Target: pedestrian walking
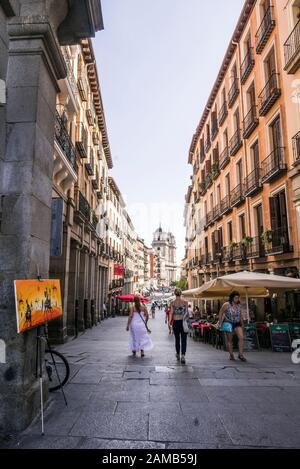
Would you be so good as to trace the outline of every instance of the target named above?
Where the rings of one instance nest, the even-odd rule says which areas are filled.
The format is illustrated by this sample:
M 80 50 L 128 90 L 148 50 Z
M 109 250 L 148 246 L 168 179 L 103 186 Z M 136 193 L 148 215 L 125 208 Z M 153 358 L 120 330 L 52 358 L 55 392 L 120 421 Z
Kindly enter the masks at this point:
M 151 339 L 149 335 L 150 331 L 147 325 L 149 317 L 147 308 L 141 304 L 139 296 L 134 296 L 134 305 L 135 306 L 131 307 L 127 325 L 127 331 L 130 331 L 129 343 L 129 347 L 135 357 L 137 352 L 141 352 L 141 357 L 145 357 L 145 351 L 153 349 L 153 344 Z
M 188 306 L 188 315 L 189 319 L 193 319 L 194 315 L 194 312 L 192 307 L 190 303 Z
M 243 344 L 244 340 L 243 335 L 243 317 L 241 309 L 240 299 L 240 295 L 238 291 L 234 291 L 230 294 L 228 302 L 224 303 L 220 310 L 219 315 L 219 325 L 224 333 L 225 331 L 226 339 L 227 349 L 230 355 L 230 360 L 235 360 L 235 357 L 233 353 L 233 334 L 235 333 L 238 338 L 238 343 L 239 353 L 238 357 L 241 361 L 246 362 L 243 352 Z
M 152 304 L 151 309 L 151 314 L 153 319 L 155 319 L 155 314 L 156 308 L 155 304 L 156 303 Z
M 173 330 L 175 338 L 175 342 L 176 354 L 177 361 L 181 361 L 182 365 L 186 362 L 185 358 L 187 346 L 187 330 L 185 331 L 186 328 L 184 324 L 186 321 L 188 314 L 188 303 L 182 299 L 182 293 L 180 289 L 176 287 L 175 294 L 176 298 L 171 304 L 170 320 L 169 324 L 173 324 Z

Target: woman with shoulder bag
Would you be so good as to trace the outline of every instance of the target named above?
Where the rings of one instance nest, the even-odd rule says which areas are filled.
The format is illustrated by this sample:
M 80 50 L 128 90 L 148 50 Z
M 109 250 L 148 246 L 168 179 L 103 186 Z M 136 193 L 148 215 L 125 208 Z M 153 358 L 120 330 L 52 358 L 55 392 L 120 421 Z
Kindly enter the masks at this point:
M 232 341 L 234 332 L 237 335 L 238 339 L 239 354 L 238 357 L 241 361 L 246 362 L 246 359 L 243 354 L 243 320 L 240 302 L 240 295 L 238 291 L 234 291 L 230 294 L 228 302 L 224 303 L 220 310 L 219 317 L 219 323 L 222 331 L 225 332 L 227 348 L 230 355 L 230 360 L 235 360 L 235 357 L 233 353 L 233 345 Z
M 186 360 L 185 359 L 187 344 L 187 335 L 189 330 L 187 321 L 188 311 L 188 303 L 181 298 L 181 290 L 177 288 L 175 291 L 176 300 L 171 304 L 171 309 L 169 317 L 169 325 L 173 324 L 173 330 L 175 338 L 175 342 L 176 354 L 177 361 L 181 361 L 182 364 L 185 364 Z M 181 357 L 179 356 L 181 352 Z
M 130 308 L 130 312 L 129 316 L 126 330 L 130 332 L 129 347 L 135 357 L 137 352 L 141 352 L 141 357 L 145 357 L 145 350 L 150 350 L 153 348 L 153 344 L 151 338 L 149 337 L 150 331 L 147 325 L 149 317 L 147 308 L 141 304 L 139 296 L 134 296 L 134 306 Z

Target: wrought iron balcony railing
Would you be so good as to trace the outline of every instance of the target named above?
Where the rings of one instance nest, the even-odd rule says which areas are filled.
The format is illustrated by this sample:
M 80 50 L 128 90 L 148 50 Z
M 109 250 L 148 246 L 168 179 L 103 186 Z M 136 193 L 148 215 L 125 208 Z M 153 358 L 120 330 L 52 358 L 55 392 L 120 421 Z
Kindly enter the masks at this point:
M 300 20 L 298 22 L 288 38 L 284 44 L 285 67 L 283 68 L 290 74 L 295 73 L 298 69 L 300 65 Z
M 294 166 L 300 164 L 300 132 L 299 132 L 293 137 L 292 142 L 293 140 L 293 150 L 294 162 Z
M 230 212 L 232 209 L 230 197 L 231 196 L 227 195 L 221 201 L 221 215 L 224 215 Z
M 276 229 L 271 229 L 270 234 L 269 242 L 265 244 L 264 248 L 267 255 L 273 255 L 287 253 L 292 252 L 293 248 L 290 243 L 289 236 L 289 232 L 288 227 L 283 227 Z
M 64 124 L 63 120 L 56 110 L 55 129 L 55 136 L 56 140 L 60 147 L 63 153 L 76 172 L 77 172 L 76 151 L 66 128 Z
M 237 153 L 242 146 L 243 144 L 241 136 L 241 130 L 239 129 L 237 129 L 230 140 L 230 144 L 229 142 L 230 148 L 230 155 L 233 156 Z
M 264 88 L 259 95 L 259 116 L 265 116 L 269 111 L 277 100 L 281 95 L 281 91 L 279 83 L 279 73 L 273 72 Z
M 243 121 L 243 127 L 244 131 L 243 134 L 243 138 L 245 139 L 249 138 L 249 137 L 258 125 L 259 123 L 259 119 L 257 116 L 257 106 L 253 105 L 250 109 L 248 113 L 246 115 Z
M 245 200 L 244 189 L 244 185 L 241 183 L 239 183 L 231 192 L 231 206 L 234 207 L 239 205 Z
M 89 222 L 91 219 L 91 209 L 89 204 L 87 200 L 79 190 L 78 193 L 78 203 L 77 208 L 80 214 L 83 215 Z
M 244 186 L 245 196 L 252 196 L 254 195 L 262 189 L 261 178 L 261 171 L 260 167 L 257 167 L 246 176 Z
M 261 175 L 262 183 L 267 183 L 280 176 L 286 172 L 287 168 L 285 161 L 285 150 L 283 147 L 279 147 L 272 151 L 272 152 L 266 159 L 262 161 L 261 168 Z
M 82 122 L 77 126 L 76 133 L 76 147 L 78 152 L 81 157 L 82 158 L 86 158 L 88 155 L 88 141 L 87 132 Z
M 270 6 L 267 10 L 257 31 L 256 36 L 256 50 L 257 54 L 261 54 L 264 48 L 267 43 L 270 36 L 275 26 L 275 23 L 273 10 L 273 6 Z
M 227 147 L 225 147 L 223 151 L 221 153 L 219 157 L 219 166 L 220 170 L 224 169 L 230 161 L 229 148 Z
M 236 100 L 239 94 L 239 87 L 238 78 L 236 77 L 233 82 L 229 91 L 228 96 L 228 107 L 231 108 Z
M 241 83 L 244 84 L 249 76 L 251 72 L 254 67 L 255 62 L 253 50 L 252 46 L 247 52 L 241 65 Z
M 219 131 L 217 118 L 215 118 L 212 123 L 211 136 L 211 140 L 214 141 L 218 134 L 218 129 Z
M 225 121 L 228 114 L 228 108 L 227 103 L 228 102 L 224 101 L 220 109 L 218 116 L 218 120 L 219 126 L 223 126 L 222 125 Z

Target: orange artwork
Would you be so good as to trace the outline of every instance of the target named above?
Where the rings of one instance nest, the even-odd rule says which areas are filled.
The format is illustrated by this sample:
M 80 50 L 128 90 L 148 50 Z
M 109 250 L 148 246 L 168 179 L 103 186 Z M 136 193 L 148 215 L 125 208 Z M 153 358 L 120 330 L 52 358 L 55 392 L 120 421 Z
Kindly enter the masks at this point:
M 63 313 L 62 308 L 60 281 L 51 279 L 45 279 L 41 280 L 15 280 L 14 284 L 15 288 L 15 294 L 17 318 L 17 325 L 18 333 L 20 333 L 43 324 L 51 320 L 61 317 Z

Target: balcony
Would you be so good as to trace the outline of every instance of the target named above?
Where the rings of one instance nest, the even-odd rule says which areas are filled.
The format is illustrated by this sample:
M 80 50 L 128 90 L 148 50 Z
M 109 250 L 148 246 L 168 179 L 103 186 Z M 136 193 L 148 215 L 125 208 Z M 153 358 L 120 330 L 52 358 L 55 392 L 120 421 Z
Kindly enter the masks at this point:
M 220 173 L 219 161 L 215 161 L 212 166 L 211 173 L 213 181 L 214 179 L 215 181 L 218 177 Z
M 103 199 L 103 195 L 102 191 L 97 191 L 96 195 L 98 200 L 102 200 Z
M 300 132 L 298 132 L 293 138 L 292 140 L 293 144 L 293 151 L 294 161 L 293 165 L 296 166 L 300 164 Z
M 96 175 L 94 179 L 92 179 L 92 183 L 93 189 L 97 191 L 98 190 L 100 185 L 99 182 L 99 176 L 97 171 L 96 170 Z
M 87 109 L 86 112 L 86 117 L 89 125 L 92 126 L 94 125 L 94 117 L 92 112 L 91 109 Z
M 213 210 L 213 221 L 217 221 L 218 220 L 222 217 L 221 210 L 221 203 L 220 203 L 216 205 Z
M 219 265 L 224 263 L 223 252 L 223 250 L 220 246 L 213 254 L 213 263 Z
M 224 215 L 232 211 L 232 209 L 230 197 L 231 196 L 227 195 L 221 201 L 221 215 Z
M 225 168 L 230 161 L 229 149 L 230 148 L 226 147 L 225 148 L 221 153 L 219 157 L 219 169 L 221 170 Z
M 298 69 L 300 65 L 300 20 L 298 22 L 290 35 L 284 45 L 285 66 L 284 69 L 289 74 L 294 74 Z
M 205 182 L 206 186 L 206 190 L 210 188 L 212 186 L 213 182 L 213 177 L 211 172 L 207 174 Z
M 211 146 L 211 142 L 210 135 L 208 135 L 206 140 L 205 143 L 205 153 L 206 153 L 210 150 Z
M 243 127 L 244 131 L 243 134 L 243 138 L 245 139 L 249 138 L 249 137 L 258 125 L 259 123 L 259 119 L 257 116 L 257 106 L 253 105 L 245 117 L 243 121 Z
M 207 253 L 202 256 L 202 265 L 210 265 L 212 261 L 212 255 L 211 253 Z
M 218 129 L 219 131 L 217 119 L 215 118 L 212 123 L 211 138 L 212 141 L 214 141 L 218 134 Z
M 227 103 L 225 100 L 221 107 L 218 116 L 218 120 L 219 126 L 223 126 L 222 125 L 225 121 L 228 114 L 228 110 Z
M 271 230 L 270 233 L 269 243 L 265 244 L 265 251 L 267 255 L 276 255 L 280 254 L 289 253 L 293 251 L 293 247 L 290 245 L 288 229 L 287 227 L 282 227 L 280 228 Z
M 97 131 L 93 131 L 92 134 L 93 144 L 96 146 L 100 145 L 99 144 L 99 132 Z
M 56 112 L 55 127 L 55 137 L 58 144 L 64 155 L 73 168 L 75 172 L 77 172 L 76 151 L 62 119 L 58 112 Z
M 262 190 L 261 177 L 261 171 L 260 167 L 256 167 L 252 172 L 251 171 L 247 177 L 246 175 L 244 186 L 244 192 L 246 197 L 255 195 L 257 193 L 261 190 Z
M 261 171 L 262 183 L 268 183 L 277 178 L 283 175 L 287 170 L 287 166 L 285 162 L 285 156 L 283 147 L 278 147 L 263 161 L 261 167 Z
M 199 195 L 201 196 L 205 195 L 206 191 L 207 191 L 206 182 L 204 181 L 202 181 L 199 186 Z
M 252 238 L 252 240 L 247 247 L 247 257 L 250 258 L 260 258 L 265 257 L 265 250 L 260 236 L 259 236 Z
M 243 61 L 241 65 L 240 72 L 241 70 L 241 83 L 244 84 L 249 76 L 251 72 L 254 67 L 255 62 L 254 58 L 253 47 L 251 47 L 247 52 Z
M 269 111 L 277 100 L 281 95 L 281 90 L 279 86 L 279 74 L 275 72 L 270 76 L 269 80 L 259 96 L 259 116 L 265 116 Z
M 222 249 L 223 253 L 223 258 L 224 262 L 231 262 L 233 261 L 233 257 L 232 248 L 231 246 L 227 246 Z
M 239 94 L 239 89 L 238 78 L 235 78 L 229 91 L 228 96 L 228 107 L 231 108 L 234 104 Z
M 230 155 L 233 156 L 237 153 L 242 146 L 243 144 L 241 136 L 241 132 L 240 129 L 237 129 L 230 140 L 229 147 L 230 145 Z
M 209 211 L 205 217 L 204 226 L 205 230 L 206 229 L 212 224 L 213 224 L 214 220 L 213 222 L 213 211 L 210 211 L 210 213 Z
M 90 149 L 90 155 L 89 160 L 86 164 L 85 162 L 85 168 L 89 176 L 93 176 L 94 174 L 94 160 L 93 151 L 94 150 Z
M 83 102 L 87 102 L 88 100 L 88 83 L 85 77 L 80 77 L 79 79 L 78 77 L 77 85 L 78 89 L 81 99 Z
M 245 261 L 246 259 L 246 248 L 244 244 L 242 243 L 236 243 L 231 247 L 232 253 L 232 260 L 235 261 Z
M 275 22 L 273 14 L 273 6 L 270 6 L 267 11 L 257 31 L 256 36 L 256 50 L 257 54 L 261 54 L 264 48 L 267 43 L 270 36 L 275 26 Z
M 88 154 L 88 143 L 87 145 L 88 140 L 87 136 L 87 132 L 82 122 L 77 126 L 76 131 L 76 148 L 81 158 L 87 158 Z
M 91 218 L 91 223 L 95 230 L 96 230 L 97 226 L 99 222 L 99 219 L 97 215 L 93 212 L 92 211 Z
M 239 205 L 244 202 L 245 198 L 244 192 L 244 188 L 243 184 L 240 183 L 232 190 L 231 195 L 231 206 L 234 207 Z
M 91 209 L 89 204 L 87 200 L 79 190 L 77 193 L 77 209 L 78 213 L 82 216 L 83 216 L 89 223 L 91 219 Z

